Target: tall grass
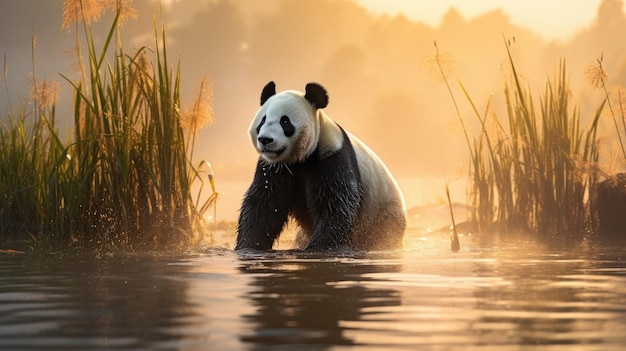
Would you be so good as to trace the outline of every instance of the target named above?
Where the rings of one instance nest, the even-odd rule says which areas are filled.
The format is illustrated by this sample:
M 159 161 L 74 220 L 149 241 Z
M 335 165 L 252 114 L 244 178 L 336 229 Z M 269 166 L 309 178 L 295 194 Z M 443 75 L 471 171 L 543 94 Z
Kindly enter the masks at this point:
M 64 141 L 59 138 L 54 122 L 54 106 L 46 110 L 18 111 L 17 117 L 9 116 L 9 122 L 2 130 L 0 185 L 11 201 L 3 201 L 0 210 L 0 228 L 4 237 L 7 232 L 22 233 L 32 227 L 38 228 L 32 236 L 87 246 L 155 247 L 188 244 L 198 239 L 198 235 L 206 233 L 202 219 L 205 211 L 216 204 L 216 196 L 211 173 L 210 178 L 214 195 L 203 203 L 192 195 L 191 186 L 194 181 L 204 182 L 202 162 L 197 168 L 190 164 L 196 129 L 186 134 L 181 124 L 180 61 L 174 67 L 168 62 L 165 31 L 154 24 L 154 48 L 143 47 L 131 54 L 126 54 L 119 30 L 122 6 L 116 8 L 115 17 L 102 46 L 98 48 L 81 1 L 77 12 L 83 16 L 81 21 L 76 21 L 76 28 L 84 37 L 77 36 L 76 46 L 82 69 L 78 80 L 63 76 L 73 89 L 74 132 L 72 140 Z M 25 124 L 31 117 L 34 121 L 30 127 Z M 81 61 L 85 47 L 85 62 Z
M 20 100 L 15 106 L 12 102 L 8 82 L 8 61 L 5 54 L 3 70 L 3 81 L 9 106 L 5 118 L 0 119 L 0 240 L 8 238 L 11 233 L 20 233 L 29 239 L 41 237 L 45 230 L 49 215 L 51 198 L 55 196 L 55 175 L 53 171 L 60 151 L 51 141 L 51 136 L 57 137 L 53 130 L 56 110 L 56 84 L 49 82 L 40 82 L 36 77 L 34 56 L 37 40 L 33 35 L 32 46 L 33 56 L 32 61 L 33 65 L 31 98 L 28 102 Z
M 547 81 L 537 107 L 529 88 L 521 80 L 512 56 L 509 43 L 505 41 L 510 75 L 504 86 L 507 119 L 502 120 L 488 107 L 485 113 L 479 113 L 462 83 L 458 83 L 471 106 L 480 126 L 480 131 L 468 145 L 470 156 L 470 202 L 473 208 L 472 217 L 481 230 L 515 231 L 534 232 L 551 238 L 562 239 L 581 235 L 593 225 L 593 197 L 589 195 L 597 185 L 597 175 L 594 169 L 599 157 L 596 137 L 598 121 L 603 105 L 598 108 L 587 127 L 581 127 L 580 111 L 571 104 L 565 61 L 561 60 L 552 77 Z M 471 134 L 467 126 L 463 124 L 465 135 Z
M 48 183 L 48 175 L 51 163 L 47 153 L 49 142 L 45 134 L 46 127 L 40 118 L 31 124 L 25 111 L 28 107 L 20 102 L 15 113 L 9 113 L 0 128 L 0 239 L 4 239 L 12 232 L 20 232 L 32 237 L 40 235 L 46 216 L 47 205 L 49 194 L 45 187 Z

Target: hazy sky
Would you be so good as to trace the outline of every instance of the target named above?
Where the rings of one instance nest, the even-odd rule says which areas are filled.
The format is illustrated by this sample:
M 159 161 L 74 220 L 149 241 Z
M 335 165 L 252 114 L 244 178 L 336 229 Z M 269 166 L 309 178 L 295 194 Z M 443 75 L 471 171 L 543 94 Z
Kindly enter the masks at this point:
M 426 0 L 355 0 L 376 12 L 385 12 L 394 14 L 401 13 L 414 20 L 423 22 L 437 27 L 443 15 L 448 11 L 450 7 L 454 7 L 460 11 L 465 18 L 471 18 L 494 9 L 501 8 L 510 18 L 513 23 L 530 28 L 549 40 L 565 40 L 588 25 L 595 17 L 601 0 L 524 0 L 440 0 L 436 1 Z
M 598 7 L 602 0 L 464 0 L 354 0 L 376 13 L 403 14 L 409 18 L 435 27 L 439 25 L 443 15 L 452 7 L 460 11 L 465 18 L 470 19 L 492 10 L 501 9 L 508 15 L 511 21 L 515 24 L 530 28 L 548 40 L 567 40 L 581 30 L 588 26 L 596 16 Z M 246 6 L 257 10 L 275 5 L 273 0 L 248 0 Z M 181 0 L 161 0 L 165 3 L 174 3 Z

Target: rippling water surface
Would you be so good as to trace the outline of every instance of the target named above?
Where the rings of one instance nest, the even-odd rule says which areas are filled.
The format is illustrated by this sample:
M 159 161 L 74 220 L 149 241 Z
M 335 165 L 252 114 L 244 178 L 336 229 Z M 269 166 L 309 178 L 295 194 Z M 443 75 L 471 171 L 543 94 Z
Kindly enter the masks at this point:
M 626 249 L 618 245 L 604 246 L 585 243 L 566 249 L 552 249 L 528 243 L 479 245 L 469 238 L 462 238 L 461 252 L 451 253 L 447 236 L 433 235 L 414 239 L 403 251 L 370 253 L 306 254 L 291 251 L 239 254 L 220 248 L 180 255 L 117 254 L 98 257 L 87 255 L 0 255 L 0 350 L 82 350 L 105 349 L 134 350 L 347 350 L 622 350 L 626 343 Z

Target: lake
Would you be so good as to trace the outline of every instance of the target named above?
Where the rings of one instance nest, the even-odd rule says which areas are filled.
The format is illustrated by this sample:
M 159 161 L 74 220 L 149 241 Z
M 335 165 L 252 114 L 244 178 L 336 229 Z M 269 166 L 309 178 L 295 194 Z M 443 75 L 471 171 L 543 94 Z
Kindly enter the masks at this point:
M 0 350 L 354 350 L 622 350 L 626 344 L 626 248 L 619 245 L 603 245 L 585 241 L 569 248 L 553 248 L 530 242 L 491 241 L 488 245 L 468 236 L 461 237 L 461 251 L 452 253 L 447 234 L 421 233 L 408 234 L 404 250 L 389 252 L 315 254 L 290 251 L 236 253 L 221 245 L 203 250 L 183 253 L 141 254 L 118 253 L 30 254 L 0 255 Z

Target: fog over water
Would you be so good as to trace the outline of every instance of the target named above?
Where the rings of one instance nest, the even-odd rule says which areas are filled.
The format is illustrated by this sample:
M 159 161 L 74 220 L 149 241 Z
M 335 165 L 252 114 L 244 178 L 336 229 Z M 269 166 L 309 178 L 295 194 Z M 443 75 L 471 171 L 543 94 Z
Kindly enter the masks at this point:
M 448 92 L 431 64 L 436 42 L 450 75 L 450 82 L 464 117 L 474 133 L 479 133 L 478 124 L 457 82 L 461 81 L 482 114 L 491 98 L 491 113 L 506 119 L 502 85 L 509 75 L 505 42 L 510 43 L 516 66 L 537 97 L 561 58 L 566 58 L 573 98 L 580 106 L 583 125 L 589 120 L 603 99 L 603 93 L 592 89 L 584 80 L 585 67 L 600 57 L 609 76 L 609 87 L 626 86 L 626 45 L 622 38 L 626 31 L 626 16 L 621 0 L 602 0 L 592 22 L 580 25 L 582 29 L 561 41 L 546 40 L 542 34 L 516 24 L 503 10 L 497 8 L 473 17 L 464 17 L 460 11 L 450 8 L 437 25 L 416 22 L 404 16 L 374 13 L 355 1 L 247 0 L 181 0 L 162 3 L 162 11 L 171 61 L 181 60 L 183 102 L 191 101 L 193 93 L 204 77 L 209 77 L 213 87 L 215 122 L 211 127 L 201 130 L 194 155 L 196 164 L 203 159 L 212 163 L 221 197 L 217 219 L 235 219 L 242 193 L 251 179 L 257 157 L 247 135 L 247 128 L 257 109 L 261 89 L 270 79 L 276 82 L 278 90 L 293 89 L 303 90 L 306 82 L 317 81 L 328 90 L 330 98 L 327 114 L 374 149 L 399 180 L 409 206 L 442 201 L 445 193 L 445 180 L 467 175 L 468 153 L 458 118 Z M 0 13 L 0 51 L 5 57 L 5 75 L 11 100 L 27 97 L 33 71 L 31 58 L 32 36 L 36 34 L 35 67 L 37 80 L 58 81 L 63 87 L 57 114 L 61 135 L 71 135 L 71 90 L 59 74 L 77 75 L 72 50 L 76 32 L 61 29 L 63 1 L 3 1 Z M 153 47 L 154 15 L 160 23 L 160 4 L 153 0 L 135 0 L 130 4 L 139 10 L 140 17 L 121 28 L 127 53 L 144 45 Z M 602 143 L 606 151 L 613 147 L 610 118 L 603 118 L 601 130 L 607 132 Z M 94 26 L 94 34 L 103 39 L 113 18 L 110 13 Z M 462 202 L 466 199 L 463 181 L 453 182 L 453 200 Z M 0 95 L 0 114 L 4 117 L 9 107 L 6 94 Z M 616 167 L 608 158 L 605 168 Z

